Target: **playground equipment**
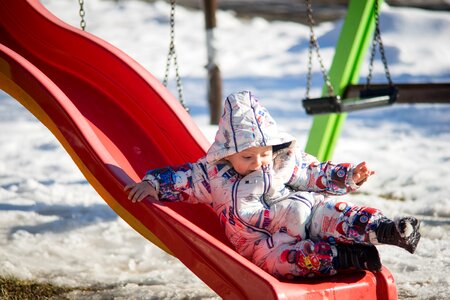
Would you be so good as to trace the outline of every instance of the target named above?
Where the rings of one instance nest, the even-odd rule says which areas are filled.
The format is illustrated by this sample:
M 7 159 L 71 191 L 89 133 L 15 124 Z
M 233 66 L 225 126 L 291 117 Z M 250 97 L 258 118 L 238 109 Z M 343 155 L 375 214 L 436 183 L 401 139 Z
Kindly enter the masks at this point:
M 393 104 L 396 100 L 398 91 L 392 82 L 386 58 L 383 44 L 381 38 L 379 23 L 379 9 L 378 0 L 374 1 L 373 13 L 375 20 L 375 32 L 373 36 L 371 54 L 369 68 L 369 72 L 367 76 L 365 88 L 360 91 L 359 97 L 347 98 L 341 99 L 340 95 L 335 95 L 333 86 L 331 85 L 330 78 L 324 66 L 320 53 L 319 45 L 313 29 L 314 25 L 313 13 L 311 0 L 306 0 L 307 6 L 307 14 L 310 31 L 310 38 L 308 58 L 308 69 L 307 78 L 306 97 L 302 102 L 307 114 L 339 113 L 383 106 Z M 309 94 L 311 86 L 312 76 L 312 55 L 314 49 L 316 52 L 325 84 L 328 91 L 328 96 L 317 98 L 309 98 Z M 374 59 L 377 47 L 379 48 L 386 75 L 389 84 L 388 88 L 378 89 L 371 88 L 371 83 Z
M 190 110 L 186 106 L 184 101 L 182 83 L 181 78 L 179 74 L 179 69 L 178 62 L 175 45 L 175 14 L 176 2 L 175 0 L 171 0 L 170 23 L 170 41 L 166 64 L 165 73 L 163 81 L 163 86 L 167 87 L 170 69 L 171 63 L 173 59 L 173 67 L 174 65 L 176 83 L 178 95 L 178 99 L 183 107 L 188 111 Z
M 80 24 L 80 27 L 84 32 L 86 28 L 85 13 L 84 4 L 84 0 L 78 0 L 80 9 L 79 7 Z
M 299 282 L 282 282 L 271 276 L 235 252 L 230 246 L 223 233 L 215 214 L 207 206 L 178 203 L 161 203 L 151 199 L 135 204 L 129 202 L 123 186 L 140 179 L 147 169 L 193 161 L 204 155 L 209 144 L 181 105 L 160 82 L 133 60 L 119 50 L 93 35 L 72 27 L 59 20 L 43 7 L 38 0 L 1 0 L 0 5 L 0 87 L 17 100 L 40 120 L 58 139 L 91 184 L 114 211 L 144 237 L 176 257 L 224 299 L 396 299 L 397 295 L 393 275 L 385 268 L 380 272 L 359 272 L 344 274 L 323 280 L 303 280 Z
M 382 57 L 388 81 L 387 85 L 370 83 L 370 69 L 366 85 L 357 84 L 359 77 L 359 72 L 375 26 L 375 35 L 372 39 L 373 43 L 381 40 L 378 21 L 378 13 L 382 0 L 370 0 L 360 1 L 354 0 L 349 2 L 346 17 L 335 49 L 335 53 L 331 67 L 328 73 L 329 79 L 329 84 L 332 88 L 333 93 L 328 97 L 318 98 L 319 102 L 313 105 L 315 109 L 329 114 L 315 115 L 306 146 L 305 151 L 316 156 L 319 160 L 324 161 L 332 159 L 333 152 L 347 115 L 346 111 L 350 111 L 391 104 L 395 101 L 397 103 L 450 103 L 450 83 L 439 83 L 397 84 L 393 85 L 388 72 L 386 58 Z M 375 47 L 372 47 L 371 62 L 373 61 Z M 311 105 L 312 99 L 307 99 L 307 106 Z M 347 103 L 339 99 L 350 98 Z M 324 91 L 330 87 L 325 86 Z

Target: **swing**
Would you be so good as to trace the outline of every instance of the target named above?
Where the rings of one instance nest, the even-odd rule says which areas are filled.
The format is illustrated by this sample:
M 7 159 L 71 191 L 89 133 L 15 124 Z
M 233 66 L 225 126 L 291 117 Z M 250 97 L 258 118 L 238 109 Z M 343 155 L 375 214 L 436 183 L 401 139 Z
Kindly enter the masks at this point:
M 310 36 L 308 58 L 308 68 L 307 79 L 306 96 L 302 101 L 303 106 L 307 114 L 312 115 L 319 114 L 348 112 L 371 108 L 379 107 L 393 104 L 397 100 L 398 90 L 394 85 L 391 79 L 385 54 L 380 32 L 379 23 L 378 0 L 374 3 L 375 23 L 375 33 L 372 41 L 372 45 L 369 68 L 369 72 L 364 89 L 360 91 L 359 96 L 343 99 L 335 93 L 328 74 L 324 66 L 320 53 L 319 45 L 313 29 L 315 23 L 312 14 L 312 6 L 310 0 L 306 0 L 307 6 L 307 15 L 310 32 Z M 312 74 L 312 53 L 315 49 L 324 81 L 328 91 L 328 96 L 314 98 L 310 98 L 309 93 L 311 88 Z M 386 77 L 388 81 L 388 86 L 381 88 L 372 88 L 371 83 L 374 59 L 377 46 L 380 48 L 380 52 L 385 72 Z

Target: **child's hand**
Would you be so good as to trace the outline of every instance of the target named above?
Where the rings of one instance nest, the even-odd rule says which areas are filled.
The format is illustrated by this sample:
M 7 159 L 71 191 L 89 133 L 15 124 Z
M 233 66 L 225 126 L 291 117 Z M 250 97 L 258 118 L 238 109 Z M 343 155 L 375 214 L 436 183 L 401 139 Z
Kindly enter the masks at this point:
M 156 189 L 152 186 L 150 182 L 146 181 L 142 181 L 138 183 L 133 183 L 128 185 L 124 188 L 124 192 L 125 191 L 131 190 L 129 192 L 128 199 L 132 201 L 133 203 L 142 201 L 145 197 L 150 196 L 151 196 L 158 200 L 158 197 Z
M 366 162 L 362 162 L 356 166 L 353 172 L 353 181 L 358 185 L 360 185 L 364 183 L 369 177 L 375 173 L 375 172 L 371 170 L 367 167 Z

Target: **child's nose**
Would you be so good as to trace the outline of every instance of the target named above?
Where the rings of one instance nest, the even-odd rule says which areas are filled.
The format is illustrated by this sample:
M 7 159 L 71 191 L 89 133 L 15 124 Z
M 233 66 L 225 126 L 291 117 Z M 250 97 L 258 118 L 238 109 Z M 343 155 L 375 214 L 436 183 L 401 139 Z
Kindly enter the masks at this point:
M 253 159 L 253 164 L 251 165 L 255 168 L 253 169 L 258 169 L 262 166 L 262 162 L 261 157 L 257 156 L 259 157 L 255 157 L 254 161 Z

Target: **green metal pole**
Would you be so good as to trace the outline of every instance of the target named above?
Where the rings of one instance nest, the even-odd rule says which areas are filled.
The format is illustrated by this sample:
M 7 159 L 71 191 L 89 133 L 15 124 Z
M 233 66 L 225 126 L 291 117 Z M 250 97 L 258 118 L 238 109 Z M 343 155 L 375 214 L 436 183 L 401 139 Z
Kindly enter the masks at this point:
M 374 29 L 374 4 L 376 0 L 351 0 L 349 4 L 348 11 L 336 46 L 334 58 L 329 72 L 330 80 L 336 94 L 342 95 L 347 85 L 357 83 L 359 78 L 359 71 L 364 59 L 365 54 L 370 43 Z M 315 115 L 305 150 L 306 152 L 316 156 L 319 160 L 323 161 L 331 159 L 336 144 L 341 132 L 342 127 L 346 118 L 346 113 L 340 114 Z

